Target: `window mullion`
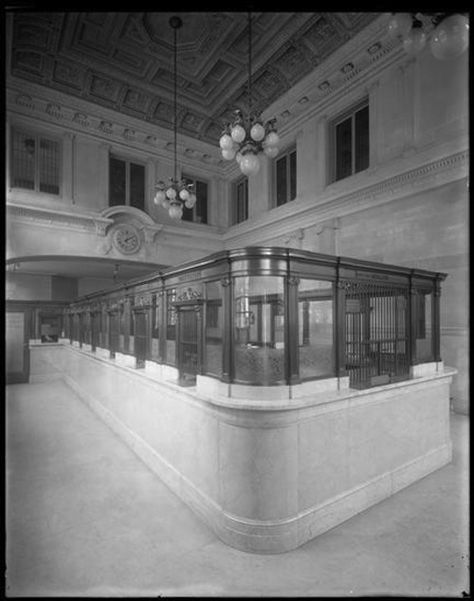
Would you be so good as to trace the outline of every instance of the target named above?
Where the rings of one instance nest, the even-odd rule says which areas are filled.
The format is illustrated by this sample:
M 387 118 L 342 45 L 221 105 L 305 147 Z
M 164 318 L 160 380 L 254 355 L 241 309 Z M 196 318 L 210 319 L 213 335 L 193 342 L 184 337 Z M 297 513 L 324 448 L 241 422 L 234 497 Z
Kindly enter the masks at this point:
M 130 206 L 130 163 L 129 161 L 125 161 L 125 205 Z
M 34 186 L 35 192 L 40 192 L 40 146 L 41 140 L 39 135 L 35 135 L 34 140 L 35 140 L 34 159 Z

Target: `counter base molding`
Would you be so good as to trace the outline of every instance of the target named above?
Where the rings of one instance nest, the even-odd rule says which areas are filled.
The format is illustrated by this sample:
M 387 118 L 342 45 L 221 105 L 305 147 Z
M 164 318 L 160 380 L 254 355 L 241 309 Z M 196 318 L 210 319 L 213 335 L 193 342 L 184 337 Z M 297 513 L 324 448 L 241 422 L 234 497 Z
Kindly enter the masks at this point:
M 258 553 L 280 553 L 294 549 L 393 494 L 451 461 L 452 449 L 449 433 L 449 385 L 456 370 L 441 366 L 414 379 L 364 390 L 329 387 L 298 398 L 257 401 L 253 399 L 214 395 L 212 399 L 198 396 L 197 387 L 182 388 L 170 381 L 159 380 L 159 370 L 134 369 L 70 345 L 31 346 L 32 373 L 37 381 L 61 376 L 76 393 L 160 478 L 168 487 L 200 516 L 223 542 L 244 551 Z

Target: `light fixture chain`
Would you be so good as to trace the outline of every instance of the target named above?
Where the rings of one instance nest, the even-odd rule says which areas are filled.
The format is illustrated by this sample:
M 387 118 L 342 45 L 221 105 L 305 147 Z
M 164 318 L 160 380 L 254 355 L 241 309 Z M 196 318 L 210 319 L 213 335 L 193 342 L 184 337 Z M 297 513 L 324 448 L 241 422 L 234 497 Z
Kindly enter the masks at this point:
M 248 48 L 249 46 L 248 66 L 248 105 L 249 119 L 251 116 L 251 108 L 252 103 L 251 94 L 251 82 L 252 60 L 252 46 L 251 23 L 251 13 L 249 10 L 248 15 L 248 35 L 249 41 Z
M 177 181 L 177 28 L 174 28 L 174 180 Z

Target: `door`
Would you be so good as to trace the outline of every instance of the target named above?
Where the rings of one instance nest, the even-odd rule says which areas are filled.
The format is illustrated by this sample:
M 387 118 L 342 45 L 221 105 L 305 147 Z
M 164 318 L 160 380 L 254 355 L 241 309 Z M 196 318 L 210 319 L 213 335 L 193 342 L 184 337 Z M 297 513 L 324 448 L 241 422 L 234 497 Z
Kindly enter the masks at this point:
M 6 384 L 23 383 L 27 383 L 29 379 L 30 360 L 29 353 L 29 340 L 30 310 L 22 308 L 12 308 L 7 309 L 5 316 L 5 342 Z
M 179 377 L 179 384 L 185 386 L 190 386 L 195 384 L 196 378 L 198 371 L 198 319 L 199 311 L 196 310 L 194 305 L 187 307 L 180 307 L 178 311 L 178 353 L 177 353 Z

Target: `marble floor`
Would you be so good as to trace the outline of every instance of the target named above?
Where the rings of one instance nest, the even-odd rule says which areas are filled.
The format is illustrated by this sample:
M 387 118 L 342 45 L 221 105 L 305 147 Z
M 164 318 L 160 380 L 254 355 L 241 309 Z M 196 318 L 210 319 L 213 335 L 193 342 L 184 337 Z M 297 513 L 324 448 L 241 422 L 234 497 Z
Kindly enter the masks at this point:
M 64 383 L 56 382 L 7 386 L 6 393 L 6 483 L 6 596 L 96 596 L 113 597 L 152 596 L 351 596 L 374 595 L 459 597 L 469 590 L 468 473 L 469 417 L 451 413 L 454 454 L 452 463 L 295 550 L 279 555 L 248 554 L 226 546 L 152 473 Z

